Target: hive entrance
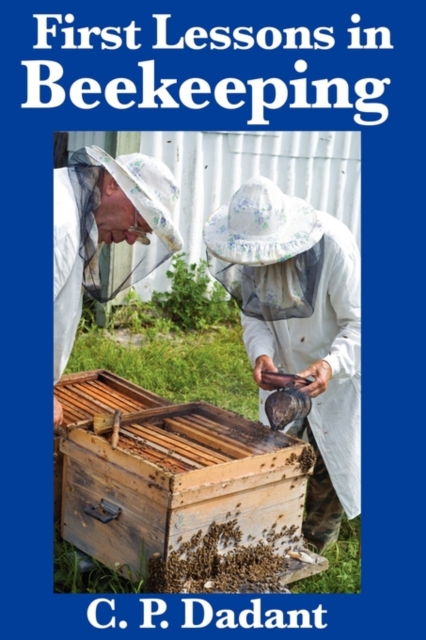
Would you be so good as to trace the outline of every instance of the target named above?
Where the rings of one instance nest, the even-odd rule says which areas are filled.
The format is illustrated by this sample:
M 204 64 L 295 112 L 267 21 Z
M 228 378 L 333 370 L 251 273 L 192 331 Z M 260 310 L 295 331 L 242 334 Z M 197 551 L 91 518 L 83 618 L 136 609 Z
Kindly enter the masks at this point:
M 160 554 L 156 554 L 148 561 L 148 591 L 155 593 L 180 593 L 184 592 L 201 593 L 224 592 L 230 593 L 245 592 L 283 592 L 283 575 L 291 565 L 291 560 L 278 553 L 278 546 L 283 543 L 284 538 L 295 537 L 296 527 L 289 528 L 284 526 L 279 534 L 273 526 L 264 540 L 249 546 L 240 545 L 243 533 L 235 520 L 220 524 L 212 523 L 204 536 L 200 531 L 176 550 L 172 550 L 168 555 L 167 561 L 163 561 Z

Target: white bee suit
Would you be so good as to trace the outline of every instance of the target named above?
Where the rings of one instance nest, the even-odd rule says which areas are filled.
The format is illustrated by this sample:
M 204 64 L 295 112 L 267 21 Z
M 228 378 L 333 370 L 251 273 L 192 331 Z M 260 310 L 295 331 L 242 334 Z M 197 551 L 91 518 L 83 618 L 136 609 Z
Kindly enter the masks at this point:
M 179 188 L 169 168 L 160 160 L 138 153 L 121 155 L 114 159 L 102 149 L 94 145 L 77 150 L 69 160 L 68 168 L 54 170 L 54 348 L 55 352 L 54 373 L 54 383 L 61 377 L 70 355 L 81 315 L 83 287 L 92 298 L 103 303 L 107 301 L 144 278 L 167 259 L 182 248 L 182 238 L 172 219 L 173 210 L 179 195 Z M 131 266 L 125 271 L 105 268 L 110 263 L 112 243 L 124 241 L 123 232 L 133 234 L 141 243 L 128 241 Z M 128 210 L 133 205 L 135 215 L 132 219 L 127 216 L 122 204 L 116 202 L 113 215 L 108 211 L 108 193 L 102 193 L 105 170 L 127 199 Z M 94 212 L 103 226 L 104 238 L 108 232 L 111 238 L 98 245 L 98 230 Z M 153 232 L 148 243 L 145 230 L 138 229 L 137 212 Z M 120 238 L 115 240 L 113 231 L 120 231 Z M 102 205 L 103 196 L 107 201 Z
M 332 375 L 326 391 L 312 400 L 312 407 L 308 420 L 337 494 L 348 518 L 355 518 L 361 512 L 360 497 L 360 254 L 353 235 L 343 223 L 327 213 L 317 212 L 324 231 L 324 261 L 317 292 L 314 312 L 310 317 L 268 322 L 242 315 L 243 337 L 248 356 L 253 366 L 257 357 L 267 355 L 287 373 L 299 373 L 320 359 L 326 360 L 332 368 Z M 269 424 L 264 409 L 264 401 L 269 393 L 260 389 L 259 417 L 264 424 Z
M 80 243 L 80 220 L 73 190 L 67 168 L 55 169 L 54 176 L 54 384 L 58 381 L 66 366 L 73 346 L 82 308 L 82 286 L 84 262 L 79 253 Z M 92 232 L 97 235 L 96 226 Z

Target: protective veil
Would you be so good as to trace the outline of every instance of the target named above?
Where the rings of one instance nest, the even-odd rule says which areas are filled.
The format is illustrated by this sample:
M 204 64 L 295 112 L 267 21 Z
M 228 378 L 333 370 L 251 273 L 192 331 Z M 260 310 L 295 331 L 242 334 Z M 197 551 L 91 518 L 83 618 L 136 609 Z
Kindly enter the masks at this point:
M 318 285 L 321 276 L 324 254 L 324 242 L 322 238 L 318 243 L 308 250 L 285 261 L 265 266 L 252 266 L 226 263 L 207 252 L 207 259 L 210 272 L 224 287 L 235 300 L 243 313 L 248 316 L 271 322 L 285 319 L 310 317 L 314 311 Z
M 71 157 L 68 169 L 70 182 L 72 186 L 80 221 L 80 241 L 79 254 L 84 262 L 83 285 L 88 294 L 99 302 L 105 302 L 113 298 L 121 291 L 133 285 L 144 278 L 182 247 L 182 241 L 179 233 L 171 221 L 171 214 L 179 195 L 179 190 L 169 169 L 161 162 L 142 154 L 132 154 L 114 159 L 97 147 L 87 147 L 78 151 Z M 103 172 L 107 169 L 154 232 L 148 236 L 139 238 L 134 245 L 130 246 L 123 242 L 120 247 L 121 258 L 119 267 L 110 268 L 112 258 L 111 245 L 103 244 L 98 245 L 98 235 L 95 218 L 96 209 L 100 206 L 100 193 L 99 186 L 102 182 Z M 127 258 L 123 257 L 124 252 L 128 252 Z

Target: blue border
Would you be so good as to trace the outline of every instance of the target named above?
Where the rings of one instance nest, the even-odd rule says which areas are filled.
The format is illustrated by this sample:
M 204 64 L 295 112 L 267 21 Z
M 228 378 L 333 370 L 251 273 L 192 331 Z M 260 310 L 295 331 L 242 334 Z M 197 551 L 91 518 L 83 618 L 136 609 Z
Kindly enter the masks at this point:
M 111 7 L 77 0 L 71 3 L 40 1 L 1 8 L 3 66 L 2 79 L 2 279 L 3 396 L 2 483 L 4 514 L 2 521 L 3 626 L 9 635 L 58 634 L 64 640 L 82 632 L 87 639 L 99 632 L 87 622 L 86 610 L 94 596 L 53 596 L 51 476 L 52 248 L 52 138 L 54 130 L 246 130 L 250 107 L 228 112 L 215 106 L 195 111 L 185 109 L 115 110 L 104 103 L 94 110 L 80 111 L 67 100 L 57 109 L 21 109 L 26 97 L 26 72 L 21 60 L 52 59 L 62 64 L 64 88 L 81 76 L 92 76 L 102 83 L 121 74 L 140 84 L 138 61 L 153 59 L 160 78 L 203 77 L 213 85 L 222 77 L 295 79 L 294 61 L 307 60 L 310 80 L 341 76 L 353 87 L 358 78 L 392 78 L 382 99 L 389 109 L 389 118 L 379 126 L 359 127 L 353 120 L 354 111 L 343 109 L 284 109 L 271 112 L 270 124 L 256 129 L 311 130 L 362 130 L 363 366 L 363 576 L 361 595 L 261 596 L 262 609 L 315 609 L 321 605 L 326 612 L 326 629 L 309 629 L 330 638 L 357 637 L 363 632 L 409 636 L 422 628 L 420 603 L 415 588 L 415 575 L 423 571 L 415 559 L 422 556 L 421 511 L 416 501 L 422 465 L 422 411 L 418 396 L 418 375 L 423 343 L 419 256 L 423 247 L 424 207 L 423 187 L 424 111 L 422 93 L 422 19 L 413 0 L 397 4 L 381 1 L 338 2 L 306 0 L 290 3 L 268 0 L 258 3 L 216 1 L 209 4 L 191 0 L 137 3 L 132 0 Z M 192 26 L 251 25 L 255 27 L 334 26 L 337 45 L 328 51 L 264 51 L 256 47 L 248 51 L 153 51 L 153 13 L 172 13 L 170 37 L 177 38 Z M 51 51 L 34 51 L 35 23 L 32 13 L 74 13 L 76 26 L 127 25 L 133 20 L 142 25 L 142 51 L 63 51 L 56 44 Z M 167 629 L 142 630 L 139 596 L 116 597 L 117 615 L 128 620 L 128 629 L 107 629 L 135 635 L 148 632 L 190 634 L 192 630 L 181 629 L 182 611 L 181 596 L 165 596 L 170 623 Z M 346 32 L 353 12 L 362 15 L 362 26 L 387 26 L 391 31 L 394 50 L 346 50 Z M 250 606 L 250 596 L 205 596 L 215 609 L 230 608 L 237 612 Z M 244 630 L 239 626 L 233 634 L 267 634 L 266 628 Z

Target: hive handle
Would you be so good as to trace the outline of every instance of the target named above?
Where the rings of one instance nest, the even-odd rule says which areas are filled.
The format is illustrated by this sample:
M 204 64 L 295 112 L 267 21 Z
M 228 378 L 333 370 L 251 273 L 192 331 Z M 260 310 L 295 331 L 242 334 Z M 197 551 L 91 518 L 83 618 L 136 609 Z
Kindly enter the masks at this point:
M 121 508 L 107 501 L 107 500 L 102 499 L 98 505 L 90 505 L 84 508 L 84 513 L 98 520 L 103 523 L 107 523 L 115 519 L 117 519 L 122 512 Z

